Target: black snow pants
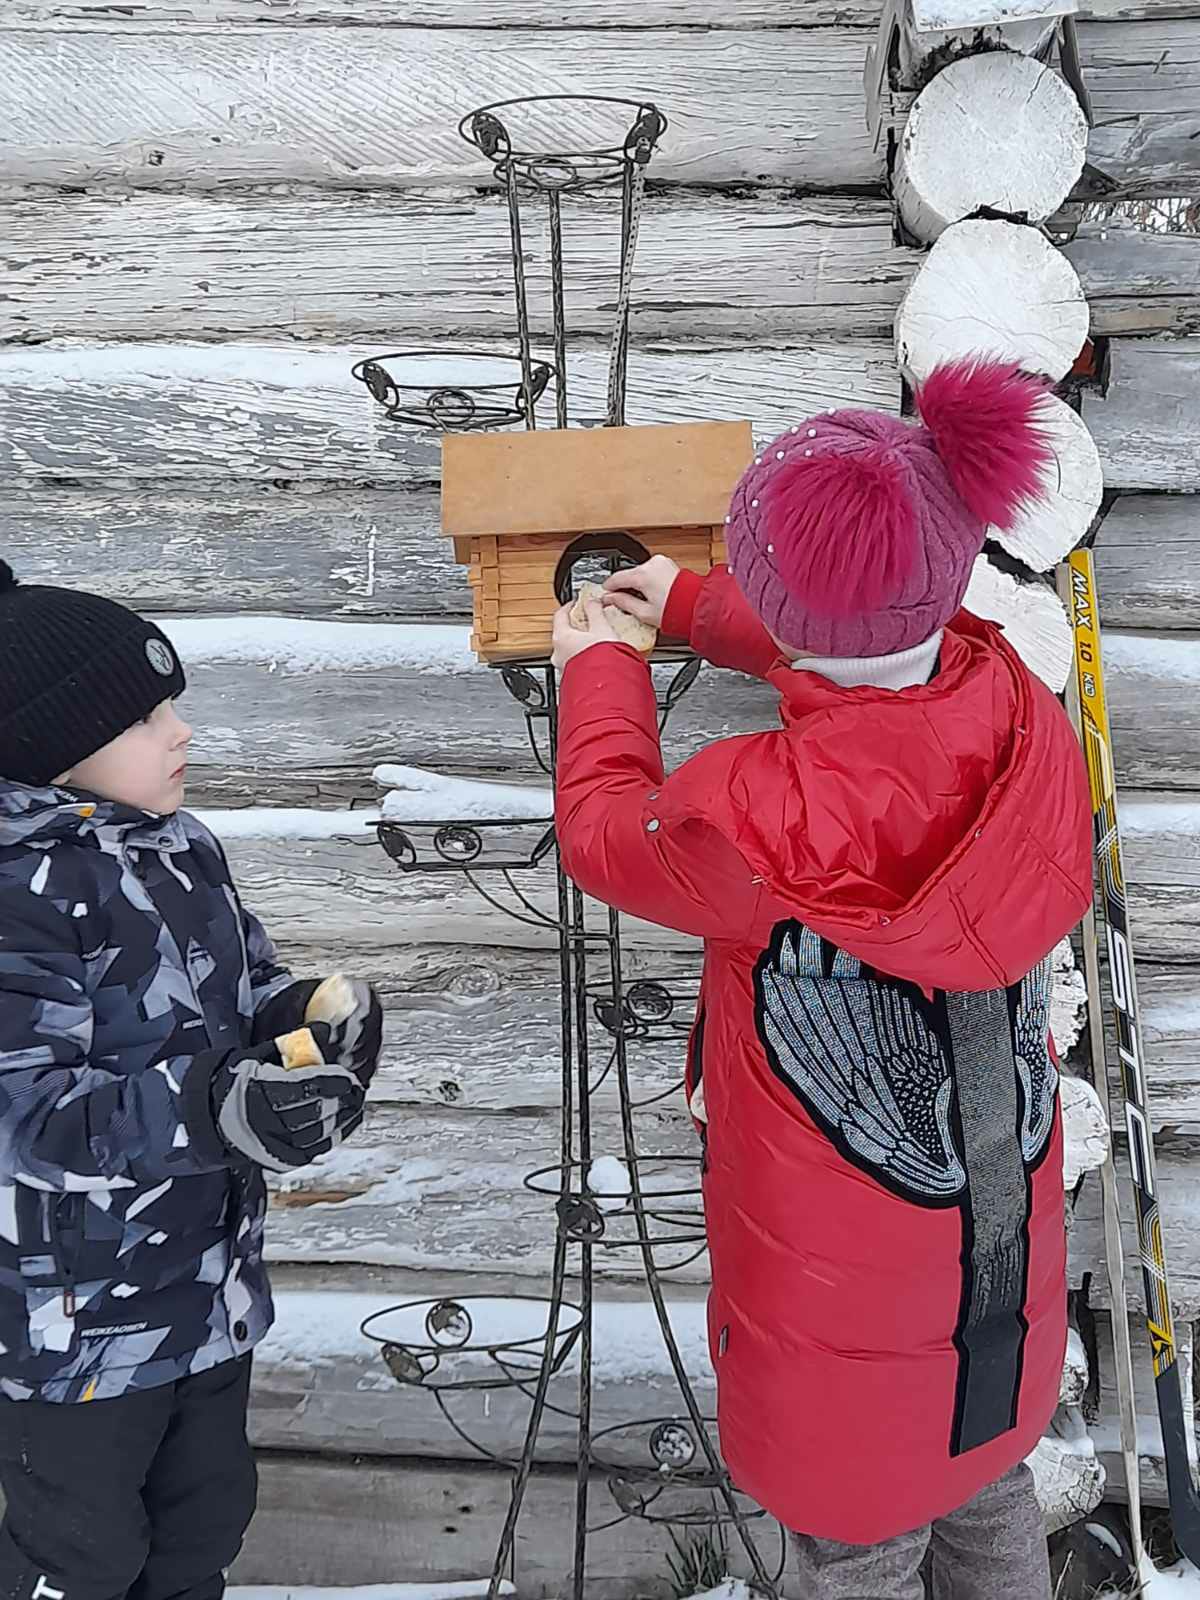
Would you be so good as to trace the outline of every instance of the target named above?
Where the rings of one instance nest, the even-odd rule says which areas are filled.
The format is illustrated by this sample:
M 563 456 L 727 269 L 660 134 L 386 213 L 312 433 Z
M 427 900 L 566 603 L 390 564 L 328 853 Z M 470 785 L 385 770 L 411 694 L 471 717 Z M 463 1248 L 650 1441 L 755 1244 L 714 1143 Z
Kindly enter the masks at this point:
M 0 1532 L 0 1600 L 222 1600 L 225 1572 L 238 1552 L 256 1503 L 256 1473 L 245 1430 L 251 1358 L 247 1357 L 172 1383 L 109 1400 L 69 1404 L 0 1399 L 0 1478 L 7 1510 Z

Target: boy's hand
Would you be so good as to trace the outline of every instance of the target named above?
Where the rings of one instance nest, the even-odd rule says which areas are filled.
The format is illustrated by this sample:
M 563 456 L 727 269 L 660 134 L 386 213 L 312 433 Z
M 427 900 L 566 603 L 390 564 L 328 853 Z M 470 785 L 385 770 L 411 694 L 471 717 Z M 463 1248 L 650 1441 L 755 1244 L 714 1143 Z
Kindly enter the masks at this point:
M 318 1065 L 289 1068 L 284 1065 L 278 1044 L 274 1041 L 243 1052 L 229 1052 L 212 1074 L 210 1094 L 213 1121 L 220 1139 L 231 1151 L 271 1171 L 286 1171 L 309 1164 L 349 1136 L 362 1121 L 366 1090 L 352 1071 L 335 1060 L 329 1025 L 313 1021 L 308 1030 L 322 1060 Z
M 611 624 L 604 615 L 605 608 L 600 602 L 591 601 L 584 604 L 584 611 L 587 621 L 586 629 L 577 628 L 570 619 L 576 608 L 574 604 L 564 605 L 555 615 L 553 625 L 553 644 L 552 663 L 561 672 L 568 662 L 583 651 L 598 643 L 620 641 Z
M 655 555 L 647 562 L 635 568 L 621 570 L 611 575 L 605 582 L 606 602 L 656 629 L 660 629 L 669 594 L 680 569 L 676 563 L 665 555 Z
M 382 1044 L 382 1008 L 376 993 L 367 982 L 338 974 L 324 980 L 309 998 L 304 1013 L 305 1023 L 322 1022 L 329 1024 L 333 1059 L 353 1073 L 364 1089 L 368 1087 L 378 1067 Z

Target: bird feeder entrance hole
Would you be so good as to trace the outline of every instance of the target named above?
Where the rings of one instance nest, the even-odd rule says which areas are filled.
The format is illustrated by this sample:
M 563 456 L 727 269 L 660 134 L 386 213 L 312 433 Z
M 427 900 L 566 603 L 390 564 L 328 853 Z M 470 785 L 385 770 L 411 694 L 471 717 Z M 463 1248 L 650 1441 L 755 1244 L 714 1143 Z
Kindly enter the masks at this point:
M 555 571 L 553 589 L 556 600 L 561 604 L 567 604 L 576 597 L 582 585 L 589 583 L 603 584 L 607 577 L 621 569 L 639 566 L 650 559 L 651 553 L 645 546 L 626 531 L 620 530 L 609 533 L 594 533 L 582 535 L 572 541 L 562 553 Z

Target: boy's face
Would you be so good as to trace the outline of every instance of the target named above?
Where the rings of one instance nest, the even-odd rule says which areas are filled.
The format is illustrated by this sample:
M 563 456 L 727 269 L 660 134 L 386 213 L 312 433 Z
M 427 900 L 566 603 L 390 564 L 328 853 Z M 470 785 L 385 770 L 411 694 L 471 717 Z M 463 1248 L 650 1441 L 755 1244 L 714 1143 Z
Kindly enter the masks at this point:
M 140 810 L 161 815 L 173 814 L 182 805 L 188 746 L 193 730 L 179 717 L 171 700 L 163 701 L 151 714 L 57 780 L 59 785 L 78 789 Z

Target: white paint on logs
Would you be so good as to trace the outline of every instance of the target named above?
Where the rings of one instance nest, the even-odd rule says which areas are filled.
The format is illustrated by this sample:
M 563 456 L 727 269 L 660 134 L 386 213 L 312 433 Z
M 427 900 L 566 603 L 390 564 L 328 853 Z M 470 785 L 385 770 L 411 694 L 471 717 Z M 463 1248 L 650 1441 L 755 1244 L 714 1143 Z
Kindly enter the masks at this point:
M 1042 471 L 1045 498 L 1028 504 L 1019 514 L 1011 530 L 992 529 L 989 536 L 1033 571 L 1047 572 L 1084 539 L 1100 509 L 1104 485 L 1102 461 L 1091 433 L 1074 410 L 1054 396 L 1046 395 L 1039 425 L 1053 449 L 1053 458 Z
M 990 52 L 953 61 L 924 88 L 914 103 L 900 143 L 893 192 L 908 233 L 925 243 L 935 240 L 950 225 L 986 209 L 1033 222 L 1041 222 L 1061 208 L 1083 171 L 1088 133 L 1086 119 L 1073 91 L 1052 69 L 1028 57 L 1009 52 Z
M 1023 583 L 994 567 L 984 555 L 977 559 L 964 603 L 971 612 L 1003 627 L 1006 639 L 1029 668 L 1057 694 L 1065 689 L 1072 659 L 1072 637 L 1065 611 L 1055 591 L 1043 583 Z
M 1060 1080 L 1060 1096 L 1063 1125 L 1064 1151 L 1064 1189 L 1071 1191 L 1084 1174 L 1101 1166 L 1107 1158 L 1111 1144 L 1111 1135 L 1105 1110 L 1097 1091 L 1084 1079 L 1063 1074 Z
M 968 220 L 956 223 L 941 235 L 907 292 L 895 322 L 898 364 L 910 379 L 919 380 L 944 361 L 979 355 L 1017 362 L 1027 370 L 1060 380 L 1070 369 L 1087 339 L 1089 320 L 1087 302 L 1077 274 L 1065 257 L 1036 229 L 1002 221 Z

